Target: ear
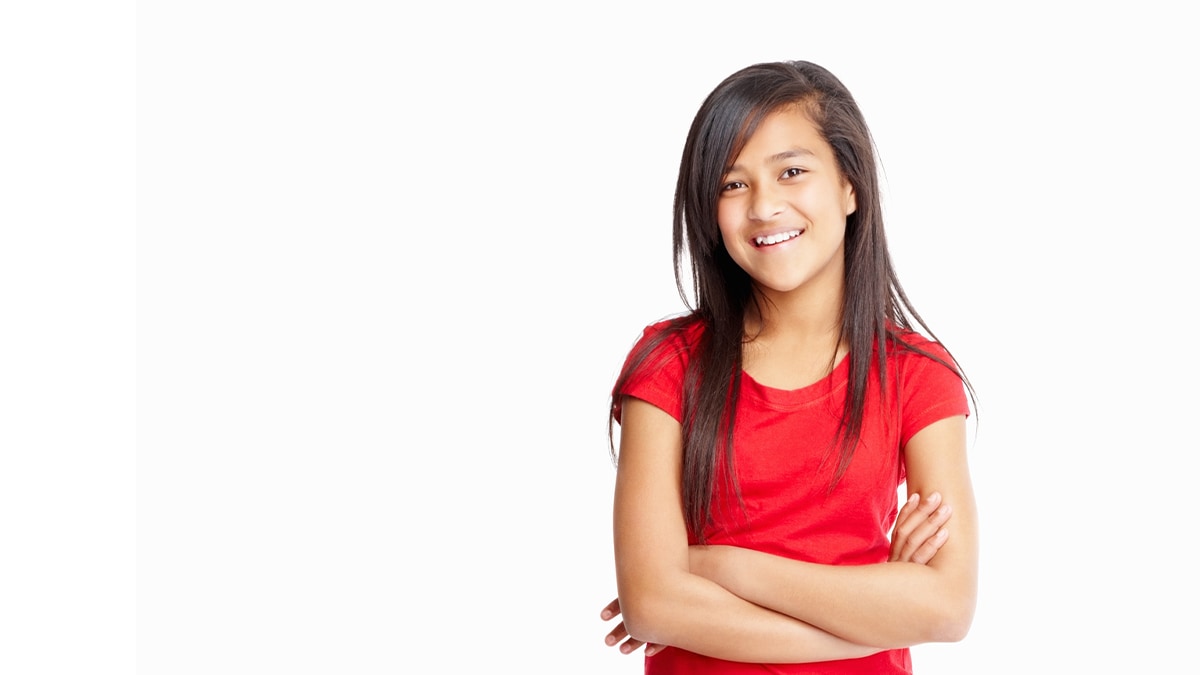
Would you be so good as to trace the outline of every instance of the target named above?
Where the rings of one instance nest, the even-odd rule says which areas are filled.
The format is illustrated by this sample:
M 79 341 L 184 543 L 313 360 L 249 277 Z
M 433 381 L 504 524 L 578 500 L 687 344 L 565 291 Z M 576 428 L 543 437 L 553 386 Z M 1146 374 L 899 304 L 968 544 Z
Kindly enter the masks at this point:
M 844 207 L 845 215 L 848 216 L 852 214 L 857 210 L 856 197 L 853 186 L 848 181 L 844 181 Z

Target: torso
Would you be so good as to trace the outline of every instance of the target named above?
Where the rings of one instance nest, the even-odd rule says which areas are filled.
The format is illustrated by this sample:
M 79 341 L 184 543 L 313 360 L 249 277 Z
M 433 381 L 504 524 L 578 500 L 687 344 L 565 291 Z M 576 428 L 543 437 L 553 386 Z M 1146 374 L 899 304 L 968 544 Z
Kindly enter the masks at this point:
M 814 355 L 807 358 L 777 341 L 764 340 L 748 342 L 744 350 L 742 381 L 734 431 L 734 454 L 740 497 L 724 482 L 715 489 L 713 523 L 705 532 L 707 543 L 737 546 L 821 564 L 862 565 L 887 560 L 890 528 L 897 513 L 897 489 L 904 476 L 902 450 L 904 440 L 921 427 L 942 416 L 962 413 L 966 406 L 961 384 L 951 372 L 921 356 L 898 350 L 888 355 L 888 395 L 871 386 L 865 402 L 863 433 L 847 472 L 830 490 L 839 450 L 835 443 L 842 417 L 850 371 L 846 349 L 831 341 L 806 346 Z M 670 648 L 647 661 L 646 673 L 792 673 L 911 673 L 907 650 L 893 650 L 862 659 L 814 664 L 761 665 L 729 663 Z M 703 327 L 697 324 L 660 349 L 669 359 L 649 359 L 622 391 L 652 403 L 682 421 L 682 383 L 691 348 Z M 647 337 L 666 323 L 648 327 Z M 879 374 L 872 358 L 872 382 Z

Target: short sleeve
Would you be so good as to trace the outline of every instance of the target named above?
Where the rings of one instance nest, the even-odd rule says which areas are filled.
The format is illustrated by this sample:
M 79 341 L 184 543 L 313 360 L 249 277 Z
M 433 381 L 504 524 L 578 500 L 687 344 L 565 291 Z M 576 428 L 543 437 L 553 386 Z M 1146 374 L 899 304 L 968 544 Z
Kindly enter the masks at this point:
M 901 444 L 902 448 L 918 432 L 927 426 L 940 420 L 959 415 L 969 415 L 969 408 L 964 384 L 957 371 L 952 368 L 954 364 L 948 352 L 937 343 L 926 341 L 917 347 L 946 362 L 950 367 L 924 355 L 906 351 L 901 376 Z
M 646 328 L 627 356 L 613 393 L 614 404 L 613 415 L 617 423 L 621 421 L 621 396 L 629 396 L 643 400 L 665 411 L 677 420 L 682 421 L 683 382 L 688 360 L 688 341 L 682 332 L 668 332 L 668 322 L 660 322 Z

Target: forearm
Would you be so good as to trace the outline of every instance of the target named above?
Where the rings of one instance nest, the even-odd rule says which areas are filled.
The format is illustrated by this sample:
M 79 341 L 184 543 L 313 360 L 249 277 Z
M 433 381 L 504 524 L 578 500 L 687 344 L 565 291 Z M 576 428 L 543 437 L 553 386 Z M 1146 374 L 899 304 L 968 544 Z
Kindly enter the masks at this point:
M 688 537 L 682 509 L 681 482 L 681 424 L 663 411 L 637 399 L 625 399 L 621 445 L 614 499 L 614 548 L 620 608 L 628 634 L 640 641 L 682 648 L 697 653 L 733 661 L 768 663 L 814 662 L 859 657 L 879 651 L 834 636 L 803 621 L 753 604 L 690 570 Z
M 978 562 L 978 519 L 966 461 L 964 419 L 961 415 L 930 424 L 911 438 L 905 448 L 908 488 L 911 494 L 940 494 L 944 504 L 953 507 L 945 542 L 927 564 L 893 562 L 856 566 L 838 566 L 809 563 L 741 548 L 715 547 L 711 556 L 703 548 L 689 554 L 689 570 L 715 582 L 748 601 L 798 619 L 854 643 L 893 648 L 929 642 L 957 641 L 964 637 L 974 617 Z
M 712 581 L 693 574 L 677 572 L 651 580 L 647 577 L 644 584 L 627 584 L 644 591 L 622 589 L 621 604 L 626 626 L 631 635 L 642 641 L 677 647 L 708 656 L 734 661 L 768 663 L 801 663 L 863 657 L 878 652 L 879 648 L 856 644 L 790 616 L 759 606 L 739 597 Z
M 887 563 L 859 566 L 839 566 L 812 564 L 741 548 L 717 547 L 698 571 L 738 596 L 750 602 L 800 620 L 855 643 L 894 648 L 929 642 L 960 640 L 969 625 L 974 608 L 973 579 L 958 576 L 951 570 L 912 563 Z

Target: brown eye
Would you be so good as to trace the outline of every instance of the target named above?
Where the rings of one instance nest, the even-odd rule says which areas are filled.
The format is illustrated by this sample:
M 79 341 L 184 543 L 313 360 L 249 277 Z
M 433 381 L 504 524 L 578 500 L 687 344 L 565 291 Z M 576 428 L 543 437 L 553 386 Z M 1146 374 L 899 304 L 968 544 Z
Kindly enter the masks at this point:
M 744 183 L 736 181 L 725 184 L 721 187 L 721 191 L 725 192 L 745 187 Z
M 797 167 L 793 167 L 784 171 L 782 175 L 783 178 L 790 178 L 798 176 L 806 172 L 805 170 Z

